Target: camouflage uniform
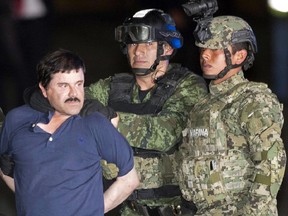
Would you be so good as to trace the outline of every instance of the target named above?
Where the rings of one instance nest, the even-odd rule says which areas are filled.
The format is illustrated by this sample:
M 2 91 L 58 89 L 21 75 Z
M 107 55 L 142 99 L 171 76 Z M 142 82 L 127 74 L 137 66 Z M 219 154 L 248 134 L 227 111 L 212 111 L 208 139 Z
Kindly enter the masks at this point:
M 242 71 L 217 85 L 210 84 L 210 94 L 193 108 L 187 127 L 183 132 L 184 142 L 181 146 L 183 161 L 180 172 L 180 187 L 184 198 L 195 203 L 198 209 L 197 215 L 277 215 L 276 198 L 284 175 L 286 160 L 284 146 L 280 136 L 283 123 L 282 106 L 274 94 L 267 88 L 266 84 L 250 82 L 244 78 L 243 72 Z
M 143 149 L 155 150 L 163 153 L 161 157 L 146 158 L 134 157 L 135 167 L 138 173 L 141 182 L 138 189 L 154 189 L 166 185 L 178 185 L 173 174 L 172 166 L 167 166 L 170 162 L 172 155 L 169 156 L 164 153 L 176 147 L 182 136 L 182 130 L 185 129 L 188 113 L 197 101 L 204 97 L 207 93 L 206 84 L 201 77 L 191 72 L 188 76 L 179 83 L 175 89 L 173 94 L 167 99 L 159 113 L 155 114 L 149 114 L 139 115 L 129 112 L 118 112 L 120 119 L 118 126 L 118 130 L 127 138 L 131 146 Z M 86 90 L 86 98 L 96 98 L 105 105 L 108 105 L 111 77 L 110 77 L 89 86 Z M 152 207 L 162 205 L 171 205 L 179 202 L 179 197 L 174 197 L 167 199 L 156 199 L 138 200 L 137 203 L 144 204 Z M 137 104 L 141 103 L 138 96 L 139 86 L 134 81 L 133 86 L 133 92 L 131 98 L 131 104 Z M 142 102 L 149 101 L 153 95 L 154 90 L 159 86 L 156 84 L 151 91 L 147 94 Z M 139 215 L 128 209 L 122 215 Z M 176 65 L 170 64 L 167 73 Z

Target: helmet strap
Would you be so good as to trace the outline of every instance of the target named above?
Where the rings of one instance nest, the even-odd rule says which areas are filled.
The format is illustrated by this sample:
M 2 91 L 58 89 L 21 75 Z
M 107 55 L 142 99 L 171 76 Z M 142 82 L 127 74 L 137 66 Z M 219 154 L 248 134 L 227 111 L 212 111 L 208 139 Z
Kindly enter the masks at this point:
M 161 61 L 165 60 L 169 60 L 171 55 L 161 56 L 164 52 L 163 43 L 159 42 L 158 42 L 156 58 L 154 62 L 150 67 L 151 68 L 132 68 L 132 72 L 137 76 L 145 76 L 155 71 L 160 62 Z

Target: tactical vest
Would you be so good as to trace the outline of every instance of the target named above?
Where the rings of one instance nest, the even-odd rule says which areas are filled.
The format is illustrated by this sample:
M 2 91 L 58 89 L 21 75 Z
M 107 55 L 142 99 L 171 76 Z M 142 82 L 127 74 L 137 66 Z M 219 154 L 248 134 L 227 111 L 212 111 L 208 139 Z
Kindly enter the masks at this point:
M 153 91 L 148 101 L 141 103 L 132 103 L 132 95 L 133 87 L 135 84 L 135 76 L 128 74 L 116 74 L 111 80 L 108 105 L 116 111 L 129 113 L 133 113 L 138 115 L 151 114 L 153 115 L 159 113 L 167 99 L 174 93 L 177 86 L 183 79 L 191 73 L 188 69 L 182 67 L 178 64 L 173 64 L 174 67 L 156 81 L 156 87 Z M 155 199 L 178 196 L 181 194 L 179 187 L 176 185 L 176 181 L 172 166 L 171 158 L 177 147 L 177 144 L 167 152 L 162 152 L 158 151 L 132 147 L 134 152 L 134 160 L 135 168 L 141 176 L 141 183 L 138 190 L 131 195 L 128 199 L 132 200 L 147 199 Z
M 180 185 L 183 196 L 186 200 L 193 200 L 199 211 L 196 213 L 204 213 L 204 209 L 209 209 L 223 204 L 236 203 L 241 204 L 245 198 L 241 192 L 249 190 L 250 182 L 253 178 L 252 174 L 254 167 L 249 154 L 249 145 L 243 131 L 239 114 L 239 112 L 243 106 L 243 102 L 249 94 L 263 92 L 267 90 L 267 85 L 259 83 L 245 82 L 235 86 L 227 92 L 216 97 L 209 95 L 197 105 L 191 114 L 187 128 L 183 132 L 183 143 L 180 150 L 184 153 L 183 162 L 182 164 Z
M 134 75 L 122 73 L 123 74 L 116 74 L 112 79 L 110 85 L 109 98 L 108 105 L 116 111 L 123 112 L 132 113 L 140 115 L 149 114 L 156 114 L 161 111 L 163 106 L 166 101 L 174 92 L 177 86 L 187 75 L 191 73 L 187 68 L 183 68 L 178 64 L 173 64 L 173 68 L 164 75 L 156 80 L 157 87 L 152 94 L 150 99 L 146 102 L 142 103 L 131 103 L 132 99 L 131 100 L 132 95 L 133 87 L 135 83 L 135 79 Z

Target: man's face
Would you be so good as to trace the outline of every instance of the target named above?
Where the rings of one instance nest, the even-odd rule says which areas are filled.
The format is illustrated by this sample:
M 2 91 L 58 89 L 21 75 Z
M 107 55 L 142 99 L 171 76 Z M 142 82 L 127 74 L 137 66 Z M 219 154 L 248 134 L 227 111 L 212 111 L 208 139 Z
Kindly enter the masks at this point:
M 72 115 L 78 114 L 83 106 L 84 96 L 84 73 L 82 69 L 79 69 L 78 72 L 76 70 L 72 70 L 68 73 L 69 72 L 63 72 L 65 73 L 60 72 L 53 75 L 51 80 L 46 89 L 40 84 L 40 87 L 44 96 L 48 99 L 51 105 L 55 110 L 55 112 L 61 115 L 71 116 Z
M 156 58 L 157 53 L 157 49 L 158 43 L 156 42 L 147 42 L 149 43 L 130 44 L 128 44 L 128 55 L 131 67 L 134 68 L 150 68 L 151 66 L 154 62 Z
M 226 66 L 225 56 L 224 51 L 223 49 L 214 49 L 204 48 L 200 48 L 200 64 L 202 71 L 204 75 L 216 75 L 223 70 Z

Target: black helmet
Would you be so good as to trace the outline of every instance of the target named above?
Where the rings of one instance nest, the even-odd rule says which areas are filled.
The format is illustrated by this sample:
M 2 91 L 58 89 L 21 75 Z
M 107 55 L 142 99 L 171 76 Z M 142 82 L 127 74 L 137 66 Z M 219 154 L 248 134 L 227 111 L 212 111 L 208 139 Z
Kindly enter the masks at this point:
M 115 38 L 118 42 L 126 44 L 137 43 L 142 43 L 158 41 L 158 42 L 162 41 L 166 41 L 173 49 L 177 49 L 182 47 L 183 43 L 183 39 L 180 33 L 176 30 L 175 23 L 171 16 L 158 9 L 147 9 L 139 11 L 129 18 L 124 21 L 123 25 L 118 26 L 115 30 Z

